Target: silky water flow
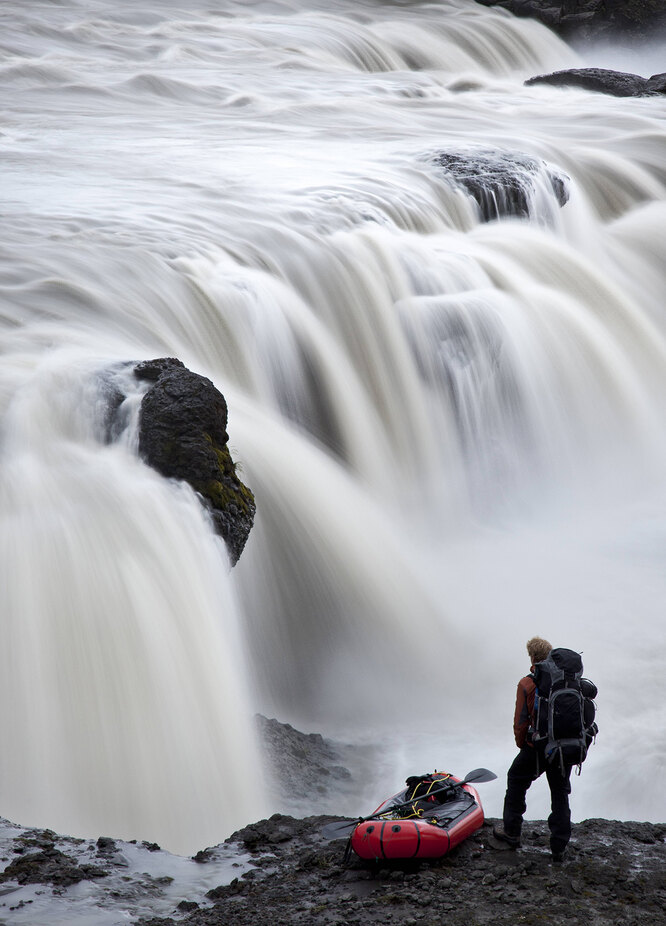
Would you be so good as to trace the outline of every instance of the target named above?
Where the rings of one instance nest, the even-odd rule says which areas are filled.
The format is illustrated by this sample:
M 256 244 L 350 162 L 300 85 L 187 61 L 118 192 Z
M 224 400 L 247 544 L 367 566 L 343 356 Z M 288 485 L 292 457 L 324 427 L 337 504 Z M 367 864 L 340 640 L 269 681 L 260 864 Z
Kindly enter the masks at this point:
M 533 74 L 585 64 L 614 67 L 614 49 L 575 52 L 540 25 L 459 0 L 436 4 L 224 2 L 204 13 L 159 0 L 133 8 L 70 0 L 51 8 L 6 3 L 2 10 L 0 80 L 8 91 L 2 128 L 4 229 L 0 269 L 1 650 L 0 667 L 2 816 L 68 833 L 149 839 L 177 852 L 195 852 L 273 810 L 253 721 L 255 710 L 324 734 L 380 746 L 374 794 L 426 769 L 492 767 L 501 778 L 483 791 L 487 814 L 500 812 L 503 772 L 513 755 L 511 720 L 516 681 L 527 669 L 524 642 L 535 633 L 582 651 L 587 672 L 599 686 L 599 739 L 573 792 L 573 815 L 665 820 L 662 645 L 666 573 L 664 399 L 666 380 L 664 226 L 664 98 L 620 99 L 578 90 L 522 85 Z M 257 519 L 246 549 L 233 571 L 192 491 L 163 480 L 137 458 L 135 427 L 140 394 L 127 363 L 170 355 L 212 379 L 228 400 L 231 451 L 257 498 Z M 482 211 L 445 164 L 482 165 L 499 152 L 520 177 L 520 202 L 489 186 Z M 103 439 L 109 376 L 128 394 L 126 434 L 113 445 Z M 530 814 L 546 813 L 546 795 L 536 787 Z M 341 800 L 342 814 L 365 809 Z

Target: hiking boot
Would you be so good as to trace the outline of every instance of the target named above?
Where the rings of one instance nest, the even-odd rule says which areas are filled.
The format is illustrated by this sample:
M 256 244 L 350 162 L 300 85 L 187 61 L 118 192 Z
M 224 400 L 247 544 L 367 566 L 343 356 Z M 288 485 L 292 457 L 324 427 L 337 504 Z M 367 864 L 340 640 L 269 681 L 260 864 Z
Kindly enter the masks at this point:
M 516 849 L 520 848 L 521 844 L 520 836 L 516 836 L 506 833 L 503 827 L 493 827 L 492 832 L 495 838 L 507 844 L 511 848 Z
M 565 858 L 565 850 L 558 851 L 552 850 L 552 862 L 557 865 L 562 864 Z

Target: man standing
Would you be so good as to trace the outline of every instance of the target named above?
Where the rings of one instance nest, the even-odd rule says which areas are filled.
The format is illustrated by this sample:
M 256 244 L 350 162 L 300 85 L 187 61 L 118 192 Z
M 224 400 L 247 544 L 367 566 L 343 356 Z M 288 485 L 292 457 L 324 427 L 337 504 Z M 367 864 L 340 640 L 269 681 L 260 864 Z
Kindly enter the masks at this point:
M 545 770 L 551 794 L 551 813 L 548 819 L 550 834 L 550 845 L 553 861 L 558 863 L 562 861 L 571 833 L 569 799 L 571 766 L 565 767 L 564 774 L 557 763 L 551 765 L 545 758 L 543 744 L 534 747 L 530 730 L 535 724 L 534 709 L 536 686 L 532 675 L 527 675 L 518 684 L 514 721 L 515 740 L 520 751 L 508 771 L 506 792 L 503 811 L 503 827 L 494 827 L 493 835 L 513 848 L 520 848 L 523 817 L 526 810 L 526 794 L 532 784 Z M 550 642 L 535 636 L 527 642 L 527 650 L 533 672 L 536 664 L 546 659 L 552 648 Z

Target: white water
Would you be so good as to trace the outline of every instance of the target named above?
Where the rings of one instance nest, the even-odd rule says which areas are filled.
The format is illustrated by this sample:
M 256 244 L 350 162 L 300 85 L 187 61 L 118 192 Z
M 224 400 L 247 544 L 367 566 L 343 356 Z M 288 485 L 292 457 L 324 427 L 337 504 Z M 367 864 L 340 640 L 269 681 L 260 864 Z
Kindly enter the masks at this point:
M 116 842 L 111 854 L 99 853 L 96 841 L 67 839 L 57 843 L 56 848 L 80 865 L 91 865 L 106 870 L 106 876 L 99 879 L 84 880 L 65 889 L 57 888 L 50 890 L 37 883 L 3 887 L 0 897 L 0 911 L 6 924 L 10 922 L 15 926 L 35 926 L 40 923 L 52 926 L 113 926 L 136 922 L 141 917 L 169 916 L 186 895 L 202 905 L 208 903 L 205 893 L 240 876 L 254 868 L 250 854 L 239 852 L 236 844 L 222 845 L 208 853 L 206 863 L 156 850 L 155 844 L 139 842 Z M 3 854 L 3 871 L 16 846 L 15 839 L 34 840 L 36 832 L 0 819 L 0 844 Z
M 664 820 L 663 603 L 666 599 L 664 226 L 665 102 L 521 85 L 532 74 L 581 64 L 581 58 L 542 27 L 457 0 L 437 4 L 361 2 L 225 2 L 197 11 L 170 1 L 68 3 L 5 3 L 0 10 L 0 57 L 3 230 L 0 265 L 2 586 L 0 813 L 13 820 L 73 833 L 145 838 L 186 853 L 213 843 L 265 812 L 250 719 L 254 709 L 333 735 L 388 739 L 382 788 L 421 768 L 492 766 L 501 776 L 513 753 L 510 724 L 516 680 L 525 672 L 524 641 L 535 633 L 583 651 L 587 673 L 598 683 L 601 735 L 574 790 L 574 815 Z M 169 355 L 213 379 L 228 399 L 232 450 L 258 500 L 257 524 L 233 573 L 190 492 L 166 484 L 139 462 L 128 445 L 103 446 L 96 373 L 117 362 Z M 570 177 L 570 200 L 562 210 L 542 191 L 532 218 L 480 224 L 470 199 L 450 186 L 428 158 L 440 150 L 495 148 L 539 157 Z M 484 789 L 489 814 L 501 807 L 502 781 Z M 537 789 L 529 812 L 543 814 L 544 794 Z

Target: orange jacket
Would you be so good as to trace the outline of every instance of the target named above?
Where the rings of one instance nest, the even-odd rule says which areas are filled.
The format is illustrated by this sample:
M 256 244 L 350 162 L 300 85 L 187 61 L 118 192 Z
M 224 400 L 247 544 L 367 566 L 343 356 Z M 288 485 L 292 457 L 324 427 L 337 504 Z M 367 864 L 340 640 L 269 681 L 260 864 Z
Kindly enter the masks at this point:
M 518 682 L 514 719 L 514 733 L 516 744 L 521 749 L 524 745 L 532 746 L 531 740 L 528 736 L 528 730 L 534 719 L 534 706 L 536 686 L 531 676 L 526 676 Z

